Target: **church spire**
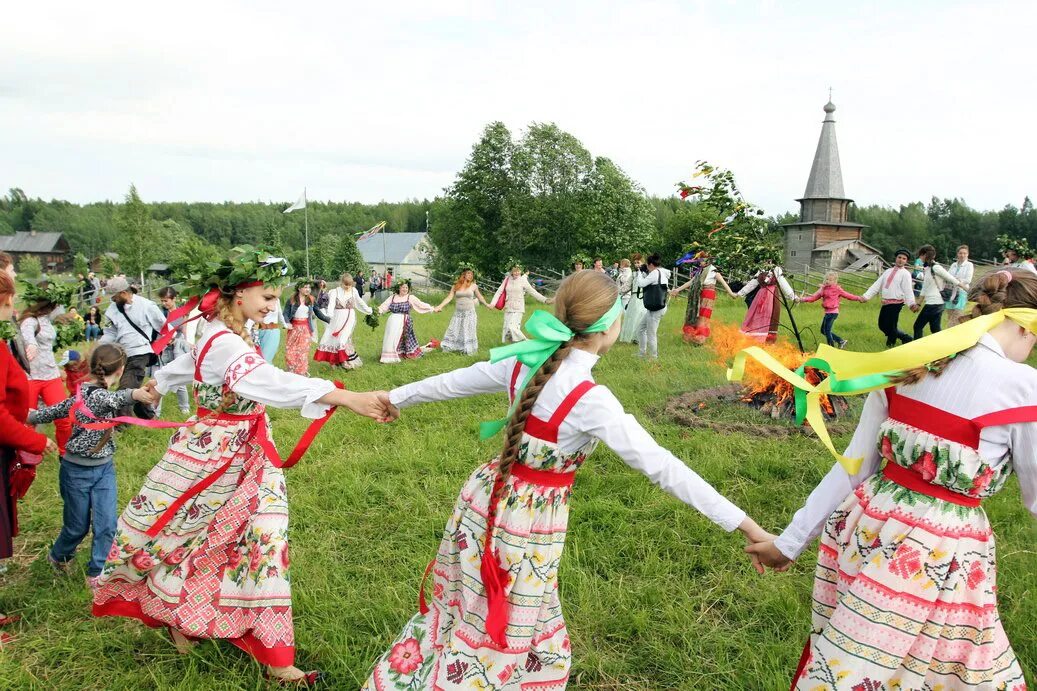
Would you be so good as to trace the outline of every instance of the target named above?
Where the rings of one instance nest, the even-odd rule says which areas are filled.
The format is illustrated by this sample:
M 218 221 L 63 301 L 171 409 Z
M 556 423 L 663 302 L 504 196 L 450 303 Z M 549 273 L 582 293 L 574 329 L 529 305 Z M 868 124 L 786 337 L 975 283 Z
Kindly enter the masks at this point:
M 835 121 L 833 114 L 836 108 L 830 99 L 824 107 L 825 116 L 807 184 L 804 199 L 845 199 L 835 128 Z

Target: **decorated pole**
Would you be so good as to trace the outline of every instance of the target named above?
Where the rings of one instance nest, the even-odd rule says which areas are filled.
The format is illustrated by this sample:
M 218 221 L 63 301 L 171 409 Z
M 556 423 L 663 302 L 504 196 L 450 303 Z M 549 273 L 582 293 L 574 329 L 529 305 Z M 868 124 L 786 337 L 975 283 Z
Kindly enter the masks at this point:
M 304 227 L 305 255 L 306 273 L 308 277 L 312 279 L 313 277 L 310 271 L 309 244 L 308 241 L 308 204 L 306 201 L 306 189 L 304 186 L 303 200 L 304 198 Z

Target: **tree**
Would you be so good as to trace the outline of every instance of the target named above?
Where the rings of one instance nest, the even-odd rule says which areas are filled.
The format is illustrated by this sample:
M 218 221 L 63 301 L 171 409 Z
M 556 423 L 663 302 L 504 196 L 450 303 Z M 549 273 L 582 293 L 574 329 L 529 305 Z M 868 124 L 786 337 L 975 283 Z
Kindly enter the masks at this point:
M 345 272 L 351 272 L 354 276 L 368 272 L 368 265 L 364 260 L 357 246 L 355 239 L 350 234 L 343 234 L 334 257 L 334 266 L 335 272 L 329 272 L 328 276 L 333 278 L 338 274 Z
M 152 220 L 149 208 L 141 199 L 134 185 L 131 184 L 123 205 L 116 213 L 115 222 L 119 234 L 115 244 L 115 250 L 119 255 L 121 267 L 127 274 L 138 277 L 143 282 L 144 271 L 159 257 L 163 247 L 163 242 L 160 235 L 161 225 Z
M 42 266 L 39 258 L 33 255 L 25 255 L 19 259 L 17 269 L 19 274 L 26 278 L 33 279 L 40 278 L 42 274 Z
M 101 271 L 104 276 L 111 277 L 119 273 L 119 264 L 115 259 L 107 254 L 102 257 L 101 264 Z
M 73 273 L 86 275 L 89 271 L 89 263 L 87 257 L 81 253 L 76 253 L 73 260 Z

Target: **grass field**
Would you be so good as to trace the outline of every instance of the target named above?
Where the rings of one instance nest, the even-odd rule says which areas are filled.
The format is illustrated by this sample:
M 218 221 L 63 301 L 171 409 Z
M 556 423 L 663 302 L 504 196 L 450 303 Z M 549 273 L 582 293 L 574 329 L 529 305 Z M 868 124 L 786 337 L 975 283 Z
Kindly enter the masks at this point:
M 561 579 L 562 597 L 573 646 L 572 689 L 786 689 L 809 627 L 809 607 L 815 552 L 809 549 L 789 573 L 758 576 L 744 559 L 740 537 L 728 534 L 654 486 L 602 446 L 577 477 Z M 300 464 L 289 472 L 295 617 L 299 667 L 324 669 L 331 689 L 358 689 L 374 661 L 415 611 L 418 580 L 434 552 L 460 486 L 473 468 L 496 453 L 498 442 L 478 442 L 476 422 L 500 416 L 506 403 L 503 395 L 410 409 L 393 425 L 382 426 L 342 413 L 334 417 Z M 263 689 L 257 665 L 230 644 L 206 642 L 187 657 L 177 656 L 165 634 L 125 619 L 92 619 L 82 575 L 85 561 L 82 549 L 72 578 L 53 575 L 44 557 L 61 524 L 56 462 L 48 461 L 21 508 L 22 527 L 9 573 L 0 579 L 0 611 L 21 613 L 16 644 L 0 652 L 0 687 L 50 689 Z M 724 381 L 710 351 L 683 345 L 679 333 L 685 302 L 678 299 L 662 323 L 659 362 L 638 361 L 631 345 L 617 345 L 595 372 L 657 439 L 770 530 L 779 531 L 832 463 L 821 446 L 809 437 L 767 440 L 741 434 L 723 435 L 681 427 L 660 412 L 667 397 Z M 1012 480 L 1005 491 L 986 503 L 998 540 L 1001 615 L 1031 683 L 1037 682 L 1037 524 L 1022 507 L 1017 484 Z M 352 389 L 387 388 L 474 362 L 498 342 L 502 315 L 479 309 L 481 353 L 474 358 L 436 352 L 420 360 L 387 367 L 376 362 L 382 333 L 360 325 L 356 339 L 366 367 L 342 375 Z M 121 505 L 125 504 L 166 448 L 168 433 L 134 429 L 120 435 L 117 462 Z M 874 325 L 878 305 L 848 303 L 837 325 L 854 350 L 879 350 L 883 343 Z M 306 425 L 293 410 L 271 412 L 281 449 L 288 449 Z M 416 316 L 419 340 L 442 336 L 453 307 L 441 314 Z M 795 307 L 796 319 L 816 333 L 822 314 L 818 304 Z M 735 324 L 744 313 L 744 303 L 721 298 L 716 317 Z M 322 365 L 311 369 L 318 376 L 340 376 Z

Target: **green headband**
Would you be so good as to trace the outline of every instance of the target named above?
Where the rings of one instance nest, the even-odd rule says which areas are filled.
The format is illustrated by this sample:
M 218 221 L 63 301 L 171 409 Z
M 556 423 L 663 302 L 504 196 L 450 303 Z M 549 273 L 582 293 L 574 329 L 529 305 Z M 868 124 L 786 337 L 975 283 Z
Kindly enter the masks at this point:
M 494 363 L 512 357 L 528 367 L 527 374 L 515 391 L 513 400 L 506 416 L 498 420 L 482 422 L 480 426 L 480 439 L 486 439 L 495 435 L 504 428 L 514 411 L 527 384 L 541 367 L 557 350 L 560 346 L 578 335 L 548 311 L 536 310 L 525 324 L 525 329 L 532 337 L 531 339 L 491 349 L 489 362 Z M 617 298 L 615 304 L 595 322 L 580 333 L 587 334 L 603 332 L 609 329 L 622 313 L 624 308 L 621 299 Z

